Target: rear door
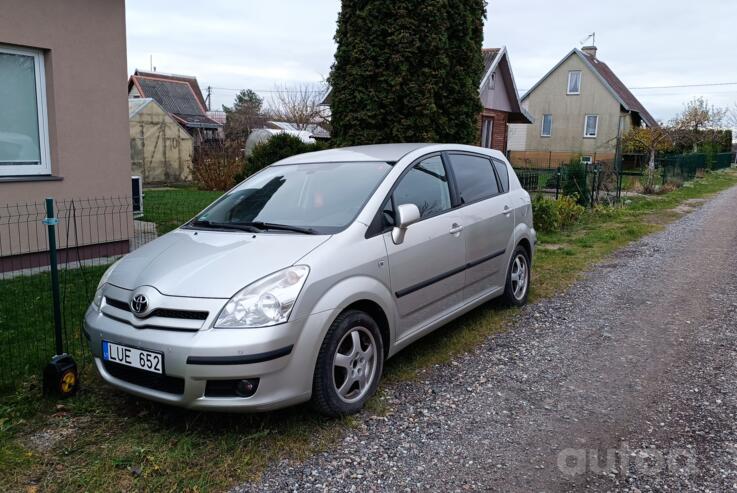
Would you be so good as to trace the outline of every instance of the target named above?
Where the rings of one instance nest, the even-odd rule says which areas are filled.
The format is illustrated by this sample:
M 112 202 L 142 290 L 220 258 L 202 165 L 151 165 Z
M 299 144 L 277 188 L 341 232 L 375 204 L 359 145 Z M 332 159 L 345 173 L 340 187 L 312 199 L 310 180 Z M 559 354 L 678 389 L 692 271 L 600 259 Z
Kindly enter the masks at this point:
M 508 181 L 500 183 L 490 157 L 476 154 L 450 152 L 448 156 L 453 176 L 458 192 L 460 204 L 458 211 L 463 228 L 466 250 L 466 283 L 463 297 L 467 301 L 504 287 L 506 275 L 506 262 L 510 240 L 514 230 L 514 215 L 508 194 L 503 191 L 508 188 Z
M 396 300 L 399 316 L 399 339 L 423 327 L 446 311 L 461 304 L 465 279 L 465 243 L 457 212 L 452 209 L 452 198 L 449 176 L 441 156 L 437 154 L 423 159 L 416 163 L 400 178 L 389 199 L 381 210 L 387 222 L 384 237 L 387 250 L 392 291 Z M 400 204 L 416 204 L 421 214 L 421 219 L 407 229 L 403 242 L 398 245 L 393 242 L 391 235 L 393 212 Z

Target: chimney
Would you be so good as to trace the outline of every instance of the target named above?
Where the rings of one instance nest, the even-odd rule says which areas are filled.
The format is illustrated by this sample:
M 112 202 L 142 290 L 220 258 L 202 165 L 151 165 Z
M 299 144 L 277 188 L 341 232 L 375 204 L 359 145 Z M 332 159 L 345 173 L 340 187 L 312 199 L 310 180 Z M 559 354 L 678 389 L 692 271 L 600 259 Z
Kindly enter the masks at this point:
M 590 45 L 591 46 L 586 46 L 582 47 L 581 51 L 587 55 L 588 55 L 592 58 L 596 60 L 597 50 L 596 46 Z

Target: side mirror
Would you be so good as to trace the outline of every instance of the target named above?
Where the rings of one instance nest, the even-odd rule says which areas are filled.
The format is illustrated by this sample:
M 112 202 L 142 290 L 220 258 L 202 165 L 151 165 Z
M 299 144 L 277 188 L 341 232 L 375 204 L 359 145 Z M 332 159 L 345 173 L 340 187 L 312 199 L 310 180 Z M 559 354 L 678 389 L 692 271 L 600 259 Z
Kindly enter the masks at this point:
M 395 244 L 400 244 L 404 241 L 404 237 L 407 229 L 410 225 L 416 222 L 420 219 L 420 212 L 418 208 L 415 204 L 408 203 L 397 206 L 396 217 L 396 221 L 397 225 L 392 229 L 392 239 Z

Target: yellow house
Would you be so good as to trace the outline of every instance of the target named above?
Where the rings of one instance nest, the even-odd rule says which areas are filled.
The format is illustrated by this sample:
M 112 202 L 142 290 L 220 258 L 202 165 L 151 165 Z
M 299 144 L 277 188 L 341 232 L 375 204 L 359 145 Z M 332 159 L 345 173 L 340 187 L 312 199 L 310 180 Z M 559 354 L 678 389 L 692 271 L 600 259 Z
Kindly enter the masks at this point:
M 532 164 L 537 165 L 548 163 L 554 166 L 580 155 L 582 162 L 605 161 L 615 159 L 618 137 L 634 126 L 655 126 L 657 122 L 626 86 L 603 61 L 598 58 L 596 46 L 589 46 L 582 49 L 573 49 L 521 98 L 522 105 L 535 120 L 536 125 L 510 125 L 510 140 L 517 144 L 510 152 L 510 158 L 515 165 Z

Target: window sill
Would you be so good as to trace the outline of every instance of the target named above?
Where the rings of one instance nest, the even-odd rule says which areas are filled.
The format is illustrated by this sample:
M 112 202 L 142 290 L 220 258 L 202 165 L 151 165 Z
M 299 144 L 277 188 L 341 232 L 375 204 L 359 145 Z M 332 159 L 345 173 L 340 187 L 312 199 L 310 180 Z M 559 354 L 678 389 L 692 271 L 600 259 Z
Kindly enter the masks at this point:
M 578 96 L 582 93 L 579 92 L 577 93 L 567 93 L 568 96 Z
M 38 175 L 6 176 L 0 176 L 0 183 L 21 182 L 33 182 L 56 181 L 62 181 L 63 177 L 59 176 L 47 175 Z
M 588 135 L 584 135 L 583 138 L 586 139 L 595 139 L 598 137 L 594 135 L 595 136 Z

